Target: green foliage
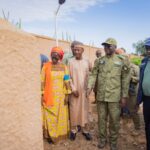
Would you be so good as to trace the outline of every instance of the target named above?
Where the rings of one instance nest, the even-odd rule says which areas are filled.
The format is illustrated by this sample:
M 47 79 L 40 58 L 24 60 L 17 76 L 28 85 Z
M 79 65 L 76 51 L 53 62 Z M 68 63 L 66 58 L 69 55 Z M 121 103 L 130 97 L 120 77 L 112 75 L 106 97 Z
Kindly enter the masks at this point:
M 138 41 L 137 43 L 133 43 L 133 47 L 135 48 L 136 52 L 136 54 L 140 55 L 144 55 L 145 53 L 144 41 L 140 40 L 142 41 Z
M 142 59 L 138 57 L 134 57 L 130 59 L 131 63 L 135 63 L 134 64 L 139 66 L 141 63 L 141 61 Z

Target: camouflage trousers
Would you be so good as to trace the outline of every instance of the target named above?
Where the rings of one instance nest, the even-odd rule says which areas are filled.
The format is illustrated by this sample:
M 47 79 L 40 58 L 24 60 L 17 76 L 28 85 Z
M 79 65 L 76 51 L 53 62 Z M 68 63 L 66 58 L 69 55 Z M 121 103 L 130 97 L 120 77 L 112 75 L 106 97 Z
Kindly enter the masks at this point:
M 120 124 L 120 107 L 119 102 L 102 102 L 98 101 L 97 103 L 98 115 L 98 122 L 99 132 L 99 136 L 101 141 L 106 141 L 107 137 L 107 121 L 109 117 L 109 136 L 110 134 L 109 138 L 110 144 L 114 144 L 115 145 L 117 144 L 117 140 L 119 132 Z
M 134 124 L 135 129 L 138 129 L 136 130 L 140 129 L 140 117 L 138 113 L 138 112 L 135 111 L 136 100 L 136 96 L 134 95 L 129 95 L 129 97 L 127 101 L 127 107 L 129 111 Z

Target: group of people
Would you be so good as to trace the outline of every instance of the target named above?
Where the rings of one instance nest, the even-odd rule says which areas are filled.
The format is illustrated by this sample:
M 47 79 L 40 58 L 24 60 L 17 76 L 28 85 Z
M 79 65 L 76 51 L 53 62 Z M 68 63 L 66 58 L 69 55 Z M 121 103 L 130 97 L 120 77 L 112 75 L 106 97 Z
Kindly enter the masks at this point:
M 51 60 L 45 63 L 44 64 L 41 71 L 42 99 L 43 122 L 44 136 L 51 143 L 57 142 L 59 140 L 65 138 L 69 135 L 71 140 L 75 140 L 77 132 L 82 129 L 82 133 L 88 141 L 92 139 L 92 138 L 89 132 L 88 123 L 88 100 L 86 96 L 87 82 L 90 69 L 90 65 L 89 60 L 83 59 L 82 55 L 84 51 L 84 45 L 80 42 L 74 41 L 71 46 L 73 56 L 66 58 L 67 62 L 63 57 L 64 53 L 61 47 L 53 47 L 50 54 Z
M 81 131 L 86 140 L 92 140 L 92 137 L 90 133 L 88 117 L 89 113 L 89 96 L 92 90 L 95 92 L 95 102 L 97 105 L 98 116 L 99 138 L 98 148 L 102 149 L 105 147 L 108 141 L 107 134 L 107 123 L 109 118 L 109 142 L 111 150 L 118 150 L 117 141 L 119 133 L 120 120 L 121 110 L 126 111 L 124 110 L 128 109 L 133 119 L 136 131 L 140 129 L 140 119 L 137 111 L 139 106 L 143 101 L 143 109 L 144 115 L 147 146 L 147 150 L 150 150 L 150 74 L 150 37 L 145 42 L 145 46 L 147 54 L 147 57 L 143 59 L 140 69 L 140 77 L 139 75 L 139 67 L 130 63 L 129 59 L 125 53 L 120 51 L 116 51 L 117 47 L 117 41 L 111 37 L 101 44 L 104 46 L 105 56 L 101 56 L 101 51 L 96 51 L 97 58 L 94 63 L 93 68 L 88 59 L 83 58 L 84 48 L 83 42 L 74 41 L 71 45 L 72 55 L 69 55 L 63 59 L 64 53 L 63 49 L 60 47 L 53 47 L 50 53 L 51 60 L 44 63 L 41 72 L 41 85 L 42 93 L 41 99 L 43 119 L 43 130 L 44 136 L 48 141 L 50 143 L 54 143 L 58 141 L 69 137 L 72 141 L 76 139 L 76 134 Z

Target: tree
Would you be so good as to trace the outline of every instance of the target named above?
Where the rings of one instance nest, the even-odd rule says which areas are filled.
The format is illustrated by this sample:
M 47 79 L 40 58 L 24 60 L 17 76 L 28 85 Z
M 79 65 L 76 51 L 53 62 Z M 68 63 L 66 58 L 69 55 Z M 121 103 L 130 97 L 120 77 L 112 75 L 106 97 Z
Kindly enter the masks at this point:
M 144 41 L 141 40 L 136 43 L 133 43 L 133 47 L 135 48 L 137 54 L 140 55 L 144 55 L 145 53 Z

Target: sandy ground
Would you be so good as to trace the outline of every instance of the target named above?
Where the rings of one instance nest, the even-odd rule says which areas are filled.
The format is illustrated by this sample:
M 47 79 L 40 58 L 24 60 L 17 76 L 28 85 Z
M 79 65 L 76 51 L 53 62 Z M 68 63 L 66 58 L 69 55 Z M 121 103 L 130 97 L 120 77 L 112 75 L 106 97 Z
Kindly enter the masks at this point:
M 45 150 L 98 150 L 97 146 L 98 142 L 98 133 L 97 118 L 97 114 L 95 110 L 96 108 L 96 106 L 91 106 L 95 109 L 92 109 L 92 114 L 90 118 L 91 122 L 90 123 L 90 129 L 93 139 L 92 141 L 86 141 L 82 134 L 83 133 L 78 133 L 75 141 L 70 141 L 69 139 L 58 143 L 56 145 L 50 144 L 49 145 L 45 139 L 44 142 L 44 146 Z M 141 118 L 141 128 L 142 128 L 139 135 L 133 135 L 131 131 L 133 130 L 133 124 L 131 118 L 121 119 L 120 124 L 121 124 L 120 133 L 118 140 L 118 146 L 119 150 L 145 150 L 145 140 L 144 129 L 144 125 L 143 118 L 141 110 L 139 113 Z M 102 149 L 105 150 L 109 150 L 109 144 L 107 144 L 106 148 Z

